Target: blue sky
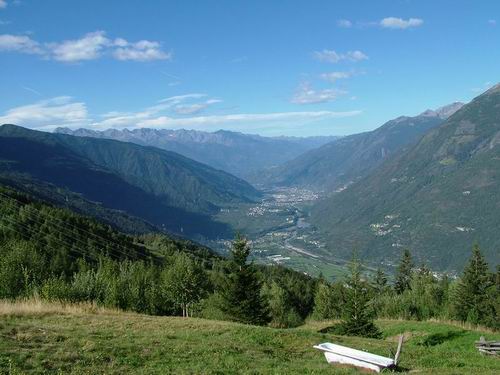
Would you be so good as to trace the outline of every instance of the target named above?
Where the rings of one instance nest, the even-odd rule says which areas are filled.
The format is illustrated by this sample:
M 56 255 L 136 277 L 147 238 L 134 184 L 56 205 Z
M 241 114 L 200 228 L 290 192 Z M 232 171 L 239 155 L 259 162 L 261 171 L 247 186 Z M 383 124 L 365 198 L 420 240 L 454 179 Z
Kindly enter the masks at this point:
M 399 115 L 411 115 L 455 101 L 467 101 L 499 80 L 500 52 L 500 2 L 455 0 L 281 1 L 187 1 L 126 1 L 0 0 L 0 123 L 11 122 L 36 129 L 49 130 L 57 126 L 84 127 L 99 129 L 148 127 L 187 128 L 210 131 L 225 129 L 265 135 L 346 135 L 372 129 Z

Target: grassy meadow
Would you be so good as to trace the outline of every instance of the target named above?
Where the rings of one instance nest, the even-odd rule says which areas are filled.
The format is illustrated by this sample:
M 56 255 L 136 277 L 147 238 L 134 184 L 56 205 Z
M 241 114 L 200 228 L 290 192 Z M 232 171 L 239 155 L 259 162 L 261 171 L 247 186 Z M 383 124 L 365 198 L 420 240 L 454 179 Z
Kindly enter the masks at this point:
M 451 323 L 378 320 L 377 324 L 384 331 L 382 340 L 335 336 L 317 332 L 332 322 L 310 322 L 296 329 L 276 329 L 192 318 L 158 317 L 101 309 L 91 305 L 63 305 L 29 301 L 16 303 L 0 302 L 0 372 L 8 374 L 39 373 L 108 374 L 138 373 L 143 374 L 231 374 L 235 373 L 266 374 L 356 374 L 357 370 L 346 368 L 337 368 L 327 364 L 322 354 L 311 347 L 315 344 L 330 341 L 387 356 L 396 348 L 397 335 L 404 332 L 406 339 L 400 361 L 401 371 L 424 374 L 500 374 L 500 359 L 484 357 L 474 348 L 474 341 L 484 334 L 488 339 L 500 339 L 500 335 L 487 330 L 478 330 Z

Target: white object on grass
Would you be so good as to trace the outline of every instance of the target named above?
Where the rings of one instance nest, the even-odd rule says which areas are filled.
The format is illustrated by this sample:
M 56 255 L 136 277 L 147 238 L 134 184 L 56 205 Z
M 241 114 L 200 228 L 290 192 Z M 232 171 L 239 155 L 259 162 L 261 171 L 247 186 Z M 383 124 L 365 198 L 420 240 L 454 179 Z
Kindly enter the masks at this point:
M 326 359 L 330 363 L 337 363 L 343 365 L 349 365 L 368 369 L 379 372 L 385 368 L 391 368 L 396 367 L 403 340 L 403 336 L 400 336 L 396 355 L 394 359 L 385 357 L 355 349 L 331 343 L 324 343 L 314 346 L 314 348 L 323 351 Z

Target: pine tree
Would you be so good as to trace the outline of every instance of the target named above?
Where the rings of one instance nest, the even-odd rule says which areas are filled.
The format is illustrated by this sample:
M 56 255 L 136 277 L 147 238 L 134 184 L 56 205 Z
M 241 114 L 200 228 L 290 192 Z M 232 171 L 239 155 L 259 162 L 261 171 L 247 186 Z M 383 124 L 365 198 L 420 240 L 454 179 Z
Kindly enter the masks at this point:
M 495 317 L 494 307 L 490 300 L 488 295 L 489 289 L 492 285 L 492 279 L 489 272 L 488 265 L 481 253 L 479 246 L 476 244 L 473 248 L 472 255 L 464 270 L 459 282 L 455 297 L 455 302 L 454 304 L 456 315 L 460 320 L 470 322 L 474 324 L 487 324 Z
M 349 335 L 369 337 L 380 337 L 380 332 L 374 323 L 374 312 L 370 305 L 369 285 L 361 278 L 361 263 L 354 255 L 350 270 L 350 275 L 346 284 L 346 300 L 343 311 L 343 319 L 338 328 L 338 333 L 345 335 Z
M 381 268 L 378 268 L 374 277 L 372 285 L 375 290 L 376 294 L 380 294 L 386 291 L 387 285 L 388 280 L 386 275 L 382 270 Z
M 494 307 L 495 311 L 494 321 L 492 325 L 492 326 L 498 330 L 500 330 L 500 265 L 496 265 L 496 272 L 494 276 L 494 281 L 495 285 L 492 289 L 492 297 L 491 299 L 493 302 Z
M 401 258 L 396 277 L 394 288 L 396 293 L 400 294 L 407 290 L 411 288 L 412 270 L 414 265 L 413 264 L 412 258 L 409 250 L 405 250 Z
M 255 268 L 252 264 L 247 264 L 247 259 L 250 254 L 250 249 L 246 240 L 238 234 L 235 239 L 232 246 L 229 267 L 221 294 L 222 298 L 222 304 L 221 309 L 231 320 L 249 324 L 263 325 L 269 322 L 270 319 L 265 301 L 261 294 L 261 284 Z
M 280 286 L 277 282 L 273 281 L 270 284 L 266 283 L 263 287 L 262 293 L 267 300 L 271 319 L 270 325 L 277 328 L 284 328 L 295 327 L 301 324 L 303 320 L 291 304 L 288 297 L 285 289 Z
M 314 299 L 314 308 L 313 315 L 314 319 L 320 320 L 333 319 L 339 317 L 339 311 L 340 301 L 336 300 L 334 291 L 331 285 L 324 281 L 323 281 L 318 284 Z

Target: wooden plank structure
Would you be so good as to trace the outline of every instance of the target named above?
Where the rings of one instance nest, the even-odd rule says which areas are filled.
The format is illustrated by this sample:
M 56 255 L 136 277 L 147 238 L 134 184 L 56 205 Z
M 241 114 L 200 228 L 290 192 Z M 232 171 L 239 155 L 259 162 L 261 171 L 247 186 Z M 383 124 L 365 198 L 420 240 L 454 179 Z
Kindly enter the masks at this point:
M 479 351 L 481 354 L 492 355 L 496 356 L 500 354 L 500 342 L 498 341 L 486 341 L 485 337 L 481 336 L 479 341 L 475 342 L 476 347 Z
M 397 365 L 403 342 L 403 334 L 399 338 L 397 351 L 394 359 L 343 346 L 330 343 L 324 343 L 314 346 L 314 348 L 323 351 L 326 359 L 328 363 L 352 366 L 379 372 L 386 368 L 395 368 Z

